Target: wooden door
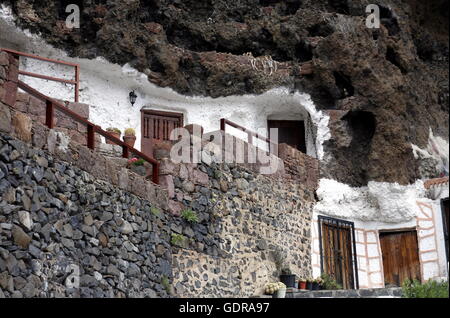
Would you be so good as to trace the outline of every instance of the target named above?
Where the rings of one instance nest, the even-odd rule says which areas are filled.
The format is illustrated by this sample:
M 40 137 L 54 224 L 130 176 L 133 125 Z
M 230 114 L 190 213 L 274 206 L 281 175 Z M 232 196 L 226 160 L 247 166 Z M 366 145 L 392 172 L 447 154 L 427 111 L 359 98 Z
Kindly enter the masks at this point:
M 353 229 L 353 223 L 329 218 L 320 218 L 319 222 L 321 230 L 321 245 L 322 267 L 322 272 L 332 277 L 345 289 L 354 289 L 356 284 L 354 274 L 354 262 L 356 262 L 354 258 L 354 253 L 352 237 Z
M 142 110 L 141 113 L 142 125 L 141 123 L 142 130 L 142 134 L 141 149 L 143 153 L 153 157 L 153 145 L 158 142 L 166 141 L 170 141 L 170 135 L 173 129 L 183 127 L 183 114 L 179 113 L 175 113 L 159 111 L 149 110 Z
M 421 280 L 420 266 L 418 248 L 417 230 L 412 231 L 380 233 L 380 238 L 384 269 L 385 285 L 401 286 L 405 280 Z
M 305 127 L 304 121 L 298 121 L 276 120 L 269 120 L 268 122 L 269 136 L 270 139 L 270 128 L 278 128 L 278 144 L 285 143 L 305 153 L 306 153 Z

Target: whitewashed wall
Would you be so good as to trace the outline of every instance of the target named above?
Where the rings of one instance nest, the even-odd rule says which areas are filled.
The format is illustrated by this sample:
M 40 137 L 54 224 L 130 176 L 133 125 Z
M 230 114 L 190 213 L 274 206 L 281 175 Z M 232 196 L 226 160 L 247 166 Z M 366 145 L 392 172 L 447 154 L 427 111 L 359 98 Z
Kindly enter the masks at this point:
M 146 76 L 127 65 L 122 66 L 110 63 L 101 58 L 93 60 L 68 58 L 66 53 L 45 44 L 41 38 L 26 31 L 19 30 L 14 26 L 12 17 L 8 8 L 2 5 L 0 9 L 0 47 L 6 47 L 54 59 L 59 59 L 80 64 L 81 69 L 80 102 L 91 105 L 90 120 L 104 128 L 115 127 L 120 129 L 135 128 L 137 133 L 136 147 L 140 148 L 141 131 L 141 109 L 145 108 L 169 111 L 180 112 L 185 115 L 185 124 L 201 124 L 207 132 L 220 129 L 220 118 L 226 118 L 254 131 L 260 131 L 267 128 L 267 119 L 292 120 L 304 120 L 308 118 L 307 113 L 311 115 L 317 136 L 315 140 L 310 137 L 307 141 L 307 151 L 310 156 L 323 158 L 323 142 L 329 138 L 328 116 L 316 109 L 309 95 L 300 93 L 292 94 L 285 88 L 274 89 L 262 95 L 231 96 L 225 98 L 189 97 L 178 94 L 171 89 L 158 87 L 149 82 Z M 22 80 L 50 97 L 66 100 L 73 100 L 74 92 L 72 86 L 38 79 L 24 77 Z M 73 78 L 71 68 L 23 58 L 20 69 L 58 77 Z M 136 104 L 132 107 L 129 100 L 130 90 L 135 90 L 138 96 Z M 230 133 L 240 136 L 232 129 Z

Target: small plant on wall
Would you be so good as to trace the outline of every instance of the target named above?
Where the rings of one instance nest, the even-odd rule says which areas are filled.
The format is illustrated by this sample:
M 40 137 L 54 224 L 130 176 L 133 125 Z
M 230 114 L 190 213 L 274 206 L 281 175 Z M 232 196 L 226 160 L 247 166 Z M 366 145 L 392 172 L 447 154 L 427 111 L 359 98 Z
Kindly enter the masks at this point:
M 128 164 L 136 166 L 143 166 L 145 162 L 143 159 L 133 158 L 129 160 L 128 159 Z
M 191 223 L 198 223 L 199 221 L 197 214 L 193 211 L 191 209 L 187 209 L 187 210 L 182 211 L 181 216 L 182 218 Z
M 154 216 L 159 217 L 161 213 L 159 209 L 155 207 L 151 207 L 150 210 L 150 211 Z
M 184 235 L 178 234 L 173 233 L 171 239 L 171 243 L 172 245 L 184 248 L 187 247 L 188 240 L 187 239 Z

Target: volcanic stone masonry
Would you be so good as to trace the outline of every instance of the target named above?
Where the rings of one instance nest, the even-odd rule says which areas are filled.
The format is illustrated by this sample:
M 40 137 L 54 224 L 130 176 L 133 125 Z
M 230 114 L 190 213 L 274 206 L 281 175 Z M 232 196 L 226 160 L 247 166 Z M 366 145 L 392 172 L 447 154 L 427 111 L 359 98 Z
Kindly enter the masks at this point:
M 318 168 L 311 178 L 288 181 L 276 175 L 271 177 L 262 175 L 242 165 L 228 164 L 172 164 L 166 160 L 162 160 L 161 171 L 162 187 L 151 183 L 114 160 L 107 159 L 97 152 L 93 152 L 58 129 L 50 130 L 43 125 L 30 107 L 43 106 L 31 101 L 31 97 L 22 94 L 17 100 L 10 98 L 11 90 L 8 86 L 12 61 L 0 53 L 0 297 L 122 297 L 249 296 L 262 294 L 264 285 L 276 279 L 281 269 L 288 267 L 299 276 L 311 276 L 310 225 L 314 198 L 310 180 L 317 180 Z M 297 157 L 298 166 L 318 165 L 309 158 Z M 179 216 L 187 212 L 195 213 L 199 222 L 192 222 Z

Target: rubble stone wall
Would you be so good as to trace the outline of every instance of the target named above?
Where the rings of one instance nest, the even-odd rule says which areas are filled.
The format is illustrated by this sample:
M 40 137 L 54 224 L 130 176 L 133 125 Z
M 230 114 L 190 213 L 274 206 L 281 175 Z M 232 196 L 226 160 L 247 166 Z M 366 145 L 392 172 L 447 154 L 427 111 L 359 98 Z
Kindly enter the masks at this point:
M 233 164 L 174 164 L 168 160 L 161 160 L 161 186 L 156 185 L 118 164 L 76 142 L 62 131 L 50 130 L 28 114 L 17 110 L 15 90 L 7 88 L 11 60 L 5 61 L 2 53 L 0 59 L 0 234 L 0 297 L 167 297 L 171 295 L 179 297 L 214 297 L 247 296 L 261 294 L 266 283 L 278 280 L 278 274 L 283 267 L 289 267 L 295 274 L 305 277 L 311 275 L 310 246 L 310 222 L 314 198 L 311 191 L 301 182 L 287 182 L 281 175 L 263 176 L 246 166 Z M 198 218 L 194 221 L 186 219 L 187 211 Z
M 282 177 L 273 177 L 261 175 L 241 165 L 231 164 L 185 164 L 175 165 L 168 160 L 162 163 L 163 179 L 169 189 L 169 210 L 175 217 L 192 210 L 198 217 L 198 223 L 190 223 L 183 220 L 180 232 L 185 245 L 173 250 L 173 258 L 174 290 L 179 297 L 245 297 L 262 294 L 266 283 L 278 281 L 281 269 L 288 268 L 299 277 L 306 278 L 311 277 L 310 225 L 314 200 L 313 193 L 301 182 L 288 182 Z M 196 233 L 204 233 L 203 240 L 199 241 Z

